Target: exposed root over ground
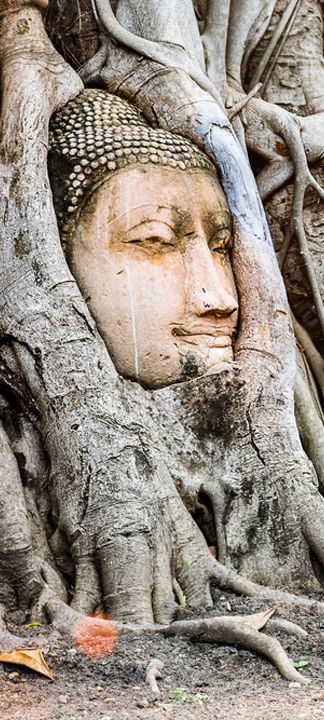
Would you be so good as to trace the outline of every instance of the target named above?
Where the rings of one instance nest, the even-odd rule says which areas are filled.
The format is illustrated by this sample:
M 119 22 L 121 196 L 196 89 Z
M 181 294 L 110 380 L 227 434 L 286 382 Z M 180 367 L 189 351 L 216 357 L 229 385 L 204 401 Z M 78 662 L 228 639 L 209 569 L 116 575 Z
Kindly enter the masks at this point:
M 30 636 L 28 639 L 11 634 L 8 630 L 6 626 L 5 619 L 5 609 L 3 605 L 0 605 L 0 652 L 10 652 L 12 650 L 38 646 L 39 647 L 42 643 L 39 638 L 36 639 Z
M 214 618 L 206 620 L 181 621 L 172 623 L 169 627 L 159 631 L 163 632 L 166 636 L 177 635 L 201 642 L 205 642 L 231 644 L 254 651 L 268 658 L 277 668 L 283 677 L 288 680 L 307 683 L 307 680 L 298 673 L 282 647 L 276 639 L 267 636 L 254 629 L 231 618 Z
M 176 635 L 193 641 L 231 645 L 248 649 L 266 657 L 275 665 L 282 676 L 290 681 L 307 682 L 297 671 L 278 640 L 257 630 L 245 621 L 240 621 L 237 616 L 216 616 L 200 619 L 176 621 L 168 625 L 141 625 L 122 623 L 116 623 L 101 616 L 86 617 L 76 611 L 55 596 L 52 591 L 45 589 L 38 604 L 43 604 L 48 618 L 57 630 L 82 647 L 77 638 L 82 622 L 85 622 L 84 639 L 84 650 L 86 654 L 103 654 L 110 651 L 105 649 L 105 639 L 108 638 L 108 649 L 111 637 L 120 634 L 162 634 L 167 637 Z M 288 608 L 292 605 L 304 608 L 308 607 L 321 613 L 324 612 L 324 603 L 314 601 L 271 588 L 265 588 L 240 578 L 234 573 L 228 573 L 227 591 L 230 583 L 238 591 L 239 580 L 249 595 L 274 601 Z M 284 632 L 300 638 L 307 638 L 307 633 L 298 625 L 282 619 L 268 620 L 267 627 L 268 632 Z M 91 641 L 98 650 L 88 652 L 87 647 L 91 647 Z M 98 641 L 96 645 L 95 639 L 96 633 Z M 160 676 L 153 673 L 155 678 Z

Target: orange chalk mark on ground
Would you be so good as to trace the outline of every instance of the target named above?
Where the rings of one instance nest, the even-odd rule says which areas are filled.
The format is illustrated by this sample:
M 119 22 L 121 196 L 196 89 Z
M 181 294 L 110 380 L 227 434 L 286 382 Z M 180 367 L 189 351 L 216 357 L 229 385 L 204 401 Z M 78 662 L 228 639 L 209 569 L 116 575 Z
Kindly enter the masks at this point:
M 94 657 L 109 654 L 115 649 L 118 641 L 119 633 L 116 624 L 103 614 L 99 615 L 95 614 L 94 615 L 81 618 L 76 627 L 74 637 L 75 645 L 80 648 L 83 653 L 90 657 Z

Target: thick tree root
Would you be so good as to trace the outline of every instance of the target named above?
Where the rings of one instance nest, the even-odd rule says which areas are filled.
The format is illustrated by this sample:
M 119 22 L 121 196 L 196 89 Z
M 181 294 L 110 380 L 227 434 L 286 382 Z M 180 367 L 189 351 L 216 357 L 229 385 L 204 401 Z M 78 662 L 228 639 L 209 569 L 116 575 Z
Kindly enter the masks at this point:
M 307 679 L 299 674 L 278 641 L 230 617 L 215 617 L 210 619 L 177 621 L 169 625 L 146 625 L 114 624 L 121 634 L 131 633 L 140 634 L 160 633 L 166 636 L 179 635 L 197 641 L 204 642 L 232 644 L 246 648 L 266 657 L 276 666 L 282 676 L 287 680 L 308 683 Z M 83 616 L 58 599 L 50 592 L 44 591 L 43 599 L 49 619 L 60 632 L 74 640 L 77 627 Z M 289 633 L 303 637 L 308 634 L 297 626 L 286 621 L 272 621 L 273 631 L 284 630 Z M 108 620 L 101 620 L 103 630 L 107 626 L 107 633 L 112 623 Z M 99 622 L 95 618 L 93 622 Z M 88 623 L 92 621 L 88 618 Z M 159 676 L 155 674 L 155 678 Z
M 9 632 L 6 626 L 5 621 L 5 609 L 3 605 L 0 605 L 0 652 L 9 652 L 16 649 L 21 649 L 25 648 L 38 647 L 42 646 L 46 642 L 43 638 L 26 637 L 21 637 L 13 635 Z
M 147 39 L 136 35 L 124 28 L 117 20 L 114 14 L 109 0 L 95 0 L 95 3 L 98 15 L 109 36 L 122 45 L 146 57 L 167 67 L 183 69 L 203 90 L 209 93 L 216 101 L 221 108 L 225 111 L 221 96 L 214 85 L 196 62 L 192 61 L 188 54 L 179 47 L 175 48 L 165 43 L 162 49 L 159 43 Z
M 257 597 L 282 605 L 292 605 L 295 607 L 302 607 L 314 610 L 320 614 L 324 614 L 324 603 L 311 599 L 305 597 L 301 597 L 282 590 L 257 584 L 241 576 L 234 571 L 227 568 L 216 560 L 213 573 L 209 579 L 216 584 L 221 589 L 250 597 Z
M 61 634 L 70 638 L 74 638 L 75 628 L 77 623 L 84 616 L 76 610 L 75 610 L 61 600 L 50 590 L 47 587 L 41 594 L 38 601 L 38 605 L 43 607 L 46 613 L 48 619 Z
M 256 652 L 268 658 L 277 668 L 282 676 L 288 680 L 301 682 L 306 684 L 308 680 L 298 673 L 289 659 L 285 651 L 277 640 L 261 633 L 248 626 L 230 618 L 213 618 L 209 619 L 186 621 L 181 621 L 173 623 L 168 627 L 158 631 L 167 636 L 180 635 L 201 642 L 206 642 L 232 644 L 240 646 Z

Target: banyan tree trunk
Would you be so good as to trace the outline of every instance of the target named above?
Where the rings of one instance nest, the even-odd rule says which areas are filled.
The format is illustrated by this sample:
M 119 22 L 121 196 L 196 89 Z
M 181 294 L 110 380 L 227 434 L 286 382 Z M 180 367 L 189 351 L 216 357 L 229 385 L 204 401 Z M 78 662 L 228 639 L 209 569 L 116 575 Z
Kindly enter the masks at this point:
M 100 79 L 107 87 L 133 101 L 153 123 L 185 135 L 204 148 L 219 169 L 234 219 L 235 236 L 233 264 L 240 301 L 240 330 L 236 346 L 235 370 L 148 396 L 140 388 L 118 377 L 85 303 L 67 267 L 60 244 L 46 167 L 49 116 L 83 89 L 81 81 L 53 49 L 45 33 L 39 9 L 30 4 L 0 0 L 1 131 L 0 170 L 1 283 L 0 310 L 2 337 L 12 345 L 38 412 L 44 447 L 50 462 L 49 487 L 54 535 L 50 538 L 51 549 L 68 546 L 75 566 L 74 608 L 88 612 L 102 603 L 115 617 L 146 622 L 168 620 L 173 612 L 173 579 L 179 583 L 189 605 L 208 600 L 207 582 L 216 567 L 204 538 L 176 489 L 174 467 L 166 438 L 161 439 L 158 429 L 160 421 L 152 407 L 159 403 L 161 416 L 170 405 L 169 424 L 178 412 L 183 432 L 193 433 L 193 447 L 199 445 L 208 458 L 209 478 L 189 492 L 184 478 L 182 494 L 190 510 L 202 490 L 212 507 L 220 559 L 261 581 L 313 582 L 310 547 L 323 562 L 323 501 L 316 490 L 314 473 L 301 447 L 293 415 L 295 348 L 286 296 L 251 171 L 224 115 L 215 100 L 181 70 L 172 70 L 114 46 Z M 31 543 L 21 486 L 15 483 L 25 532 L 6 550 L 8 561 L 17 546 L 24 552 L 11 581 L 34 589 L 40 581 L 37 563 L 33 571 Z
M 75 282 L 69 272 L 61 249 L 47 173 L 46 160 L 49 118 L 53 112 L 82 90 L 82 82 L 53 49 L 44 31 L 40 11 L 30 4 L 22 3 L 7 13 L 8 3 L 1 2 L 1 83 L 2 91 L 1 142 L 1 301 L 1 327 L 3 337 L 10 339 L 41 417 L 41 429 L 45 449 L 50 459 L 50 487 L 55 535 L 52 546 L 68 545 L 75 565 L 75 583 L 74 606 L 86 612 L 98 606 L 103 595 L 106 606 L 114 616 L 139 620 L 166 619 L 173 610 L 172 576 L 178 576 L 188 598 L 196 603 L 205 597 L 211 560 L 205 541 L 184 506 L 174 487 L 163 458 L 154 448 L 149 425 L 143 427 L 137 420 L 141 397 L 132 385 L 119 379 Z M 23 569 L 20 565 L 19 576 L 23 588 Z M 35 582 L 40 579 L 35 570 Z
M 294 416 L 294 389 L 296 369 L 295 344 L 287 297 L 251 169 L 226 117 L 215 101 L 181 70 L 167 68 L 146 58 L 140 59 L 130 50 L 121 49 L 108 42 L 107 61 L 100 73 L 100 79 L 110 92 L 116 92 L 136 104 L 150 122 L 187 137 L 206 151 L 217 167 L 234 220 L 235 239 L 232 258 L 240 305 L 240 327 L 235 349 L 236 370 L 239 378 L 239 385 L 227 383 L 226 419 L 219 405 L 218 392 L 223 380 L 215 379 L 215 388 L 210 380 L 206 381 L 205 396 L 196 430 L 204 421 L 207 403 L 210 409 L 210 426 L 206 433 L 222 446 L 222 471 L 215 467 L 211 469 L 207 488 L 197 484 L 197 493 L 202 489 L 211 500 L 222 561 L 231 565 L 256 581 L 301 584 L 318 587 L 314 575 L 311 551 L 323 562 L 321 521 L 323 517 L 324 503 L 318 492 L 316 475 L 302 448 Z M 195 392 L 195 411 L 185 389 L 180 387 L 165 392 L 185 397 L 184 423 L 190 426 L 191 415 L 199 416 L 199 397 Z M 145 14 L 141 20 L 142 33 L 152 34 L 151 25 L 145 27 Z M 191 497 L 187 507 L 195 507 L 195 500 Z

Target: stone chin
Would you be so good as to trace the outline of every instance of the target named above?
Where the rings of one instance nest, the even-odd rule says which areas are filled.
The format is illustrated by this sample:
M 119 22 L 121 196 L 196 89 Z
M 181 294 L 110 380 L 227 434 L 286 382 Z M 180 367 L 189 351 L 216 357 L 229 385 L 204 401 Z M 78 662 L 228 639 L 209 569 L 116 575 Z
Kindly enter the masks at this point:
M 227 364 L 233 362 L 234 358 L 232 344 L 221 346 L 223 347 L 211 348 L 207 353 L 201 352 L 198 348 L 189 350 L 179 347 L 181 367 L 181 376 L 173 382 L 191 379 L 205 375 L 210 375 L 218 368 L 225 363 Z

